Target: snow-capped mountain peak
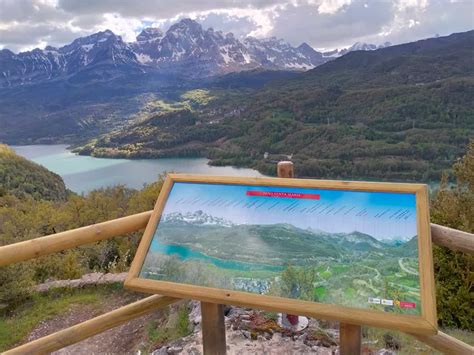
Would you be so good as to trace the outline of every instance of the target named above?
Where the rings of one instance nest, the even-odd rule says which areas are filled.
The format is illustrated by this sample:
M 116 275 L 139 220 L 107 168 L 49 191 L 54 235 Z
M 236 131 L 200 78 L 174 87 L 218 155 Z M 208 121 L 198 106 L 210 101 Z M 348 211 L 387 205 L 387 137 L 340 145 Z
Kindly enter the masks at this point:
M 191 19 L 182 19 L 164 32 L 158 28 L 144 28 L 133 43 L 125 43 L 121 37 L 108 30 L 95 33 L 91 35 L 75 39 L 72 43 L 59 48 L 48 46 L 43 50 L 37 49 L 27 52 L 16 54 L 6 49 L 0 51 L 0 87 L 29 84 L 78 74 L 85 70 L 98 71 L 92 76 L 95 80 L 102 78 L 107 79 L 133 72 L 157 72 L 169 74 L 175 74 L 198 78 L 214 76 L 232 72 L 259 68 L 277 70 L 308 70 L 353 50 L 373 50 L 390 44 L 377 46 L 358 42 L 349 48 L 328 53 L 319 53 L 306 43 L 294 47 L 282 39 L 273 37 L 262 39 L 251 37 L 240 40 L 231 33 L 226 33 L 212 29 L 203 29 L 199 23 Z
M 226 219 L 209 215 L 200 210 L 197 211 L 193 212 L 180 213 L 182 212 L 175 212 L 167 214 L 162 217 L 162 221 L 168 223 L 183 223 L 197 225 L 208 226 L 212 226 L 231 227 L 235 225 Z
M 94 77 L 98 78 L 102 75 L 107 78 L 111 78 L 119 74 L 116 68 L 121 67 L 122 73 L 137 70 L 139 63 L 131 46 L 123 41 L 121 37 L 116 35 L 111 30 L 106 30 L 91 35 L 75 39 L 72 43 L 59 48 L 48 46 L 43 50 L 38 48 L 31 51 L 8 56 L 4 53 L 0 58 L 0 80 L 0 86 L 9 86 L 29 84 L 77 74 L 87 68 L 101 66 L 101 72 Z
M 292 69 L 303 70 L 312 68 L 324 62 L 323 57 L 307 45 L 300 48 L 293 47 L 283 40 L 274 37 L 266 39 L 247 38 L 242 41 L 236 38 L 233 33 L 225 33 L 221 31 L 215 31 L 212 27 L 206 30 L 196 21 L 189 19 L 183 19 L 169 28 L 164 35 L 155 36 L 158 30 L 144 29 L 137 38 L 138 42 L 133 44 L 135 52 L 141 63 L 161 69 L 165 67 L 168 71 L 172 67 L 181 71 L 189 68 L 194 76 L 206 76 L 225 73 L 247 69 L 261 68 L 276 69 Z M 152 36 L 154 43 L 149 43 Z
M 373 50 L 377 49 L 377 46 L 373 44 L 369 44 L 361 42 L 356 42 L 350 47 L 348 51 L 365 50 Z
M 337 49 L 330 51 L 323 52 L 322 54 L 324 58 L 336 58 L 346 54 L 353 51 L 370 51 L 388 47 L 391 46 L 391 42 L 386 42 L 382 44 L 378 45 L 365 43 L 363 42 L 357 42 L 352 45 L 352 46 L 345 48 L 341 49 Z

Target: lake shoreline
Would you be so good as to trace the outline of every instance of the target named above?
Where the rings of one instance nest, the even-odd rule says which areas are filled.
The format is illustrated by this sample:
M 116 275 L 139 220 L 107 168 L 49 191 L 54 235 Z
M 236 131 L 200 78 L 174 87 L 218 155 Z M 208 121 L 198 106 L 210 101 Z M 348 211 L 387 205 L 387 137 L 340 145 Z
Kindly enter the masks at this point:
M 87 193 L 96 189 L 119 185 L 123 185 L 130 188 L 141 189 L 146 184 L 156 181 L 159 176 L 167 172 L 236 176 L 246 176 L 257 177 L 263 175 L 257 171 L 252 169 L 229 167 L 216 167 L 208 164 L 209 160 L 205 158 L 173 158 L 145 159 L 101 158 L 73 153 L 70 149 L 70 145 L 61 144 L 53 145 L 31 145 L 11 146 L 18 154 L 36 163 L 61 176 L 66 184 L 67 188 L 77 193 Z
M 244 164 L 240 165 L 218 159 L 211 159 L 204 157 L 162 156 L 158 157 L 144 156 L 139 157 L 133 156 L 126 157 L 122 156 L 92 155 L 76 152 L 74 144 L 31 144 L 27 145 L 10 145 L 14 150 L 21 150 L 19 154 L 38 163 L 28 154 L 21 154 L 22 148 L 31 149 L 38 147 L 49 147 L 55 151 L 59 146 L 62 151 L 79 158 L 82 157 L 89 159 L 95 159 L 98 161 L 105 161 L 122 162 L 126 161 L 147 164 L 151 162 L 164 162 L 173 161 L 186 163 L 188 161 L 198 161 L 206 166 L 207 170 L 222 169 L 223 174 L 215 173 L 212 175 L 218 175 L 257 176 L 275 176 L 276 170 L 276 162 L 273 161 L 274 169 L 262 169 L 257 166 L 255 167 Z M 393 180 L 358 177 L 345 178 L 337 177 L 312 177 L 299 175 L 298 178 L 321 179 L 346 180 L 355 181 L 383 182 L 410 183 L 426 183 L 431 191 L 438 189 L 440 184 L 440 180 L 426 182 L 415 181 Z M 179 170 L 168 170 L 165 172 L 187 172 L 182 170 L 181 163 L 173 167 Z M 64 177 L 61 173 L 39 162 L 43 166 Z M 141 188 L 143 185 L 134 184 L 133 188 Z M 208 173 L 205 168 L 198 173 Z M 68 186 L 72 191 L 77 192 L 72 188 Z M 294 170 L 298 171 L 298 165 Z M 98 186 L 98 188 L 103 187 L 107 186 Z M 80 193 L 89 191 L 80 191 Z M 126 184 L 127 187 L 131 187 Z

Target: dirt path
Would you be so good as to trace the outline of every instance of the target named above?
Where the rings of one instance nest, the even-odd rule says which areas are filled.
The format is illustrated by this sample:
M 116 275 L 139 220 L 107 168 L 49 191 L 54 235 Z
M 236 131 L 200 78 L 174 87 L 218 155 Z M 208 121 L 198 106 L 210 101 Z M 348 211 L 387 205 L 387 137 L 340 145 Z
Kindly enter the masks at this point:
M 146 325 L 153 320 L 159 321 L 163 315 L 161 311 L 157 311 L 152 313 L 131 321 L 122 325 L 55 352 L 54 354 L 94 354 L 115 353 L 113 354 L 135 353 L 143 345 L 147 335 Z M 36 339 L 87 320 L 137 300 L 141 297 L 140 296 L 121 291 L 119 292 L 114 292 L 110 297 L 96 305 L 74 305 L 65 313 L 50 320 L 40 323 L 30 334 L 26 340 L 29 341 Z

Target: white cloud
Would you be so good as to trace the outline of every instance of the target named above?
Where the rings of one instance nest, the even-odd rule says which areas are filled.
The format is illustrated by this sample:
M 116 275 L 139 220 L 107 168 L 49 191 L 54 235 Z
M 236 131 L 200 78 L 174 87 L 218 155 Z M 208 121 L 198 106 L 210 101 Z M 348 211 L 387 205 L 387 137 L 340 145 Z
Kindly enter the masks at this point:
M 428 0 L 399 0 L 397 3 L 397 7 L 399 11 L 404 11 L 411 8 L 413 9 L 420 9 L 420 10 L 424 9 L 428 6 L 429 2 Z
M 103 15 L 104 21 L 99 25 L 94 27 L 97 30 L 104 30 L 108 29 L 117 34 L 121 35 L 123 40 L 130 42 L 135 40 L 136 34 L 142 27 L 142 21 L 138 19 L 134 18 L 125 18 L 115 13 L 107 13 Z
M 56 46 L 64 45 L 77 37 L 108 29 L 123 37 L 127 41 L 132 41 L 140 30 L 146 26 L 160 27 L 165 30 L 172 24 L 182 18 L 189 17 L 195 19 L 204 26 L 233 33 L 240 37 L 250 35 L 258 37 L 276 36 L 287 40 L 296 45 L 304 41 L 317 48 L 332 48 L 350 45 L 356 41 L 379 43 L 386 41 L 400 43 L 438 34 L 442 35 L 474 28 L 474 0 L 468 0 L 239 0 L 183 0 L 170 2 L 165 0 L 0 0 L 0 46 L 18 51 L 48 44 Z
M 393 16 L 391 2 L 379 1 L 372 3 L 370 7 L 364 7 L 365 3 L 361 1 L 353 1 L 349 4 L 343 5 L 339 10 L 329 14 L 321 13 L 319 9 L 321 3 L 303 4 L 298 4 L 298 6 L 288 6 L 274 22 L 274 27 L 273 34 L 278 37 L 283 37 L 289 41 L 294 45 L 298 45 L 302 42 L 306 42 L 316 48 L 327 49 L 349 46 L 358 41 L 365 41 L 365 38 L 379 32 L 385 24 L 390 22 Z
M 279 16 L 277 9 L 283 8 L 277 5 L 262 9 L 242 8 L 220 9 L 202 12 L 190 17 L 203 21 L 210 18 L 208 17 L 213 17 L 216 24 L 212 26 L 216 29 L 222 29 L 222 26 L 229 27 L 235 27 L 231 25 L 236 22 L 238 23 L 242 20 L 245 20 L 248 24 L 246 33 L 241 33 L 241 35 L 260 37 L 266 37 L 270 35 L 273 29 L 273 22 L 275 18 Z M 226 27 L 225 31 L 230 31 Z M 213 25 L 210 21 L 209 25 Z M 238 28 L 235 29 L 240 32 Z
M 334 14 L 346 5 L 348 5 L 353 1 L 351 0 L 322 0 L 318 7 L 318 12 L 321 14 Z
M 397 43 L 401 43 L 434 36 L 438 34 L 443 35 L 470 30 L 474 28 L 474 2 L 470 0 L 451 1 L 441 0 L 399 0 L 395 5 L 396 9 L 393 20 L 385 25 L 379 33 L 377 38 Z M 371 39 L 377 41 L 376 37 L 372 36 Z

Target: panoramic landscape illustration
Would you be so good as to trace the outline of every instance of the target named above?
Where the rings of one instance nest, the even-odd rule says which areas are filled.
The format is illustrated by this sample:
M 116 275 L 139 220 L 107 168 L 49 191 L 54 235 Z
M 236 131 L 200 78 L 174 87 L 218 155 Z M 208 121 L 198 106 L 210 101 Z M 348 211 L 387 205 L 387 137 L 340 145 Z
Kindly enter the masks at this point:
M 408 193 L 370 192 L 306 188 L 175 182 L 169 195 L 140 274 L 144 278 L 249 292 L 253 293 L 397 313 L 417 315 L 421 314 L 416 215 L 416 195 Z

